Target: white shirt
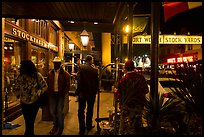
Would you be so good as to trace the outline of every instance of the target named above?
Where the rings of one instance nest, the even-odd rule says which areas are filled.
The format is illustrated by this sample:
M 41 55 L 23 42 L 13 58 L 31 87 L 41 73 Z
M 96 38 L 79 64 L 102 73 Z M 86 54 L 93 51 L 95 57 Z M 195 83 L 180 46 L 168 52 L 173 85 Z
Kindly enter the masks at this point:
M 58 70 L 54 70 L 54 92 L 58 92 L 58 80 L 59 72 L 59 68 Z

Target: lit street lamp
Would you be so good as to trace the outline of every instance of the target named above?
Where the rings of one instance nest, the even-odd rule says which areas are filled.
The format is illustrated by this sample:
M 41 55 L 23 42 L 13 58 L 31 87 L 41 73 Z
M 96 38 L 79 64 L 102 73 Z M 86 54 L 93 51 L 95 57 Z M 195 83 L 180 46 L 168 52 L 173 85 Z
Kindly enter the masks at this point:
M 74 44 L 70 39 L 69 44 L 69 49 L 71 53 L 74 49 Z M 74 62 L 74 53 L 72 53 L 72 62 L 71 60 L 72 64 L 72 74 L 74 71 L 74 64 L 73 66 Z
M 74 48 L 74 44 L 70 39 L 68 46 L 69 44 L 69 49 L 71 52 Z
M 87 46 L 89 41 L 89 35 L 85 29 L 84 29 L 80 35 L 81 37 L 81 39 L 83 46 Z

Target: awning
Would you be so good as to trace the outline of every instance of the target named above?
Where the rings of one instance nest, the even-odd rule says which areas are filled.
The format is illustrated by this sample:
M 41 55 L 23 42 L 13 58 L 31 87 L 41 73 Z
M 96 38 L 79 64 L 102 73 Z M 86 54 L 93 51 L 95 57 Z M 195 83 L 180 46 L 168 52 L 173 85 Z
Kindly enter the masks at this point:
M 164 16 L 165 22 L 169 19 L 177 14 L 178 14 L 185 11 L 198 7 L 202 6 L 202 2 L 164 2 Z

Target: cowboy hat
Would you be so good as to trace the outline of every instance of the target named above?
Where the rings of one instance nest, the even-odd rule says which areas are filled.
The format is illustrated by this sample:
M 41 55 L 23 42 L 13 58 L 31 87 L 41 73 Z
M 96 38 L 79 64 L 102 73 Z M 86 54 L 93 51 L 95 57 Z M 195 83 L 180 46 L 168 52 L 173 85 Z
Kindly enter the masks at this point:
M 53 61 L 54 62 L 61 62 L 62 61 L 60 57 L 55 57 Z

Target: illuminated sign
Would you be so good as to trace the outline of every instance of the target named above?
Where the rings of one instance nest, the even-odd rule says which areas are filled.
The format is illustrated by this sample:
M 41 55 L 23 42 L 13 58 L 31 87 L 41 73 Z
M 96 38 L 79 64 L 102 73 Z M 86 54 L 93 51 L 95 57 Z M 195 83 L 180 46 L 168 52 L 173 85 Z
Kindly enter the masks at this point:
M 133 37 L 133 44 L 151 44 L 151 36 L 149 35 L 145 35 L 147 36 L 137 36 Z M 161 36 L 159 36 L 159 43 L 163 43 L 163 37 Z
M 179 35 L 160 35 L 159 38 L 159 44 L 202 44 L 202 36 L 195 36 Z M 134 44 L 151 44 L 151 37 L 150 35 L 142 36 L 144 35 L 140 35 L 133 37 L 133 41 L 131 42 Z
M 167 63 L 176 63 L 189 62 L 193 62 L 194 61 L 193 56 L 185 56 L 187 57 L 183 57 L 171 58 L 167 59 Z
M 46 48 L 49 48 L 53 50 L 58 51 L 58 47 L 53 45 L 50 46 L 50 43 L 46 42 L 48 41 L 40 40 L 40 39 L 36 37 L 31 35 L 28 33 L 24 31 L 18 30 L 20 29 L 12 28 L 12 33 L 13 35 L 26 40 L 34 43 Z
M 15 40 L 5 37 L 4 38 L 5 42 L 15 42 Z
M 169 58 L 171 59 L 167 59 L 167 63 L 175 63 L 176 61 L 175 60 L 177 59 L 173 58 Z
M 48 46 L 47 42 L 45 42 L 31 35 L 26 32 L 19 30 L 15 28 L 12 29 L 12 34 L 20 38 L 22 38 L 29 41 L 37 44 L 46 48 L 48 47 Z

